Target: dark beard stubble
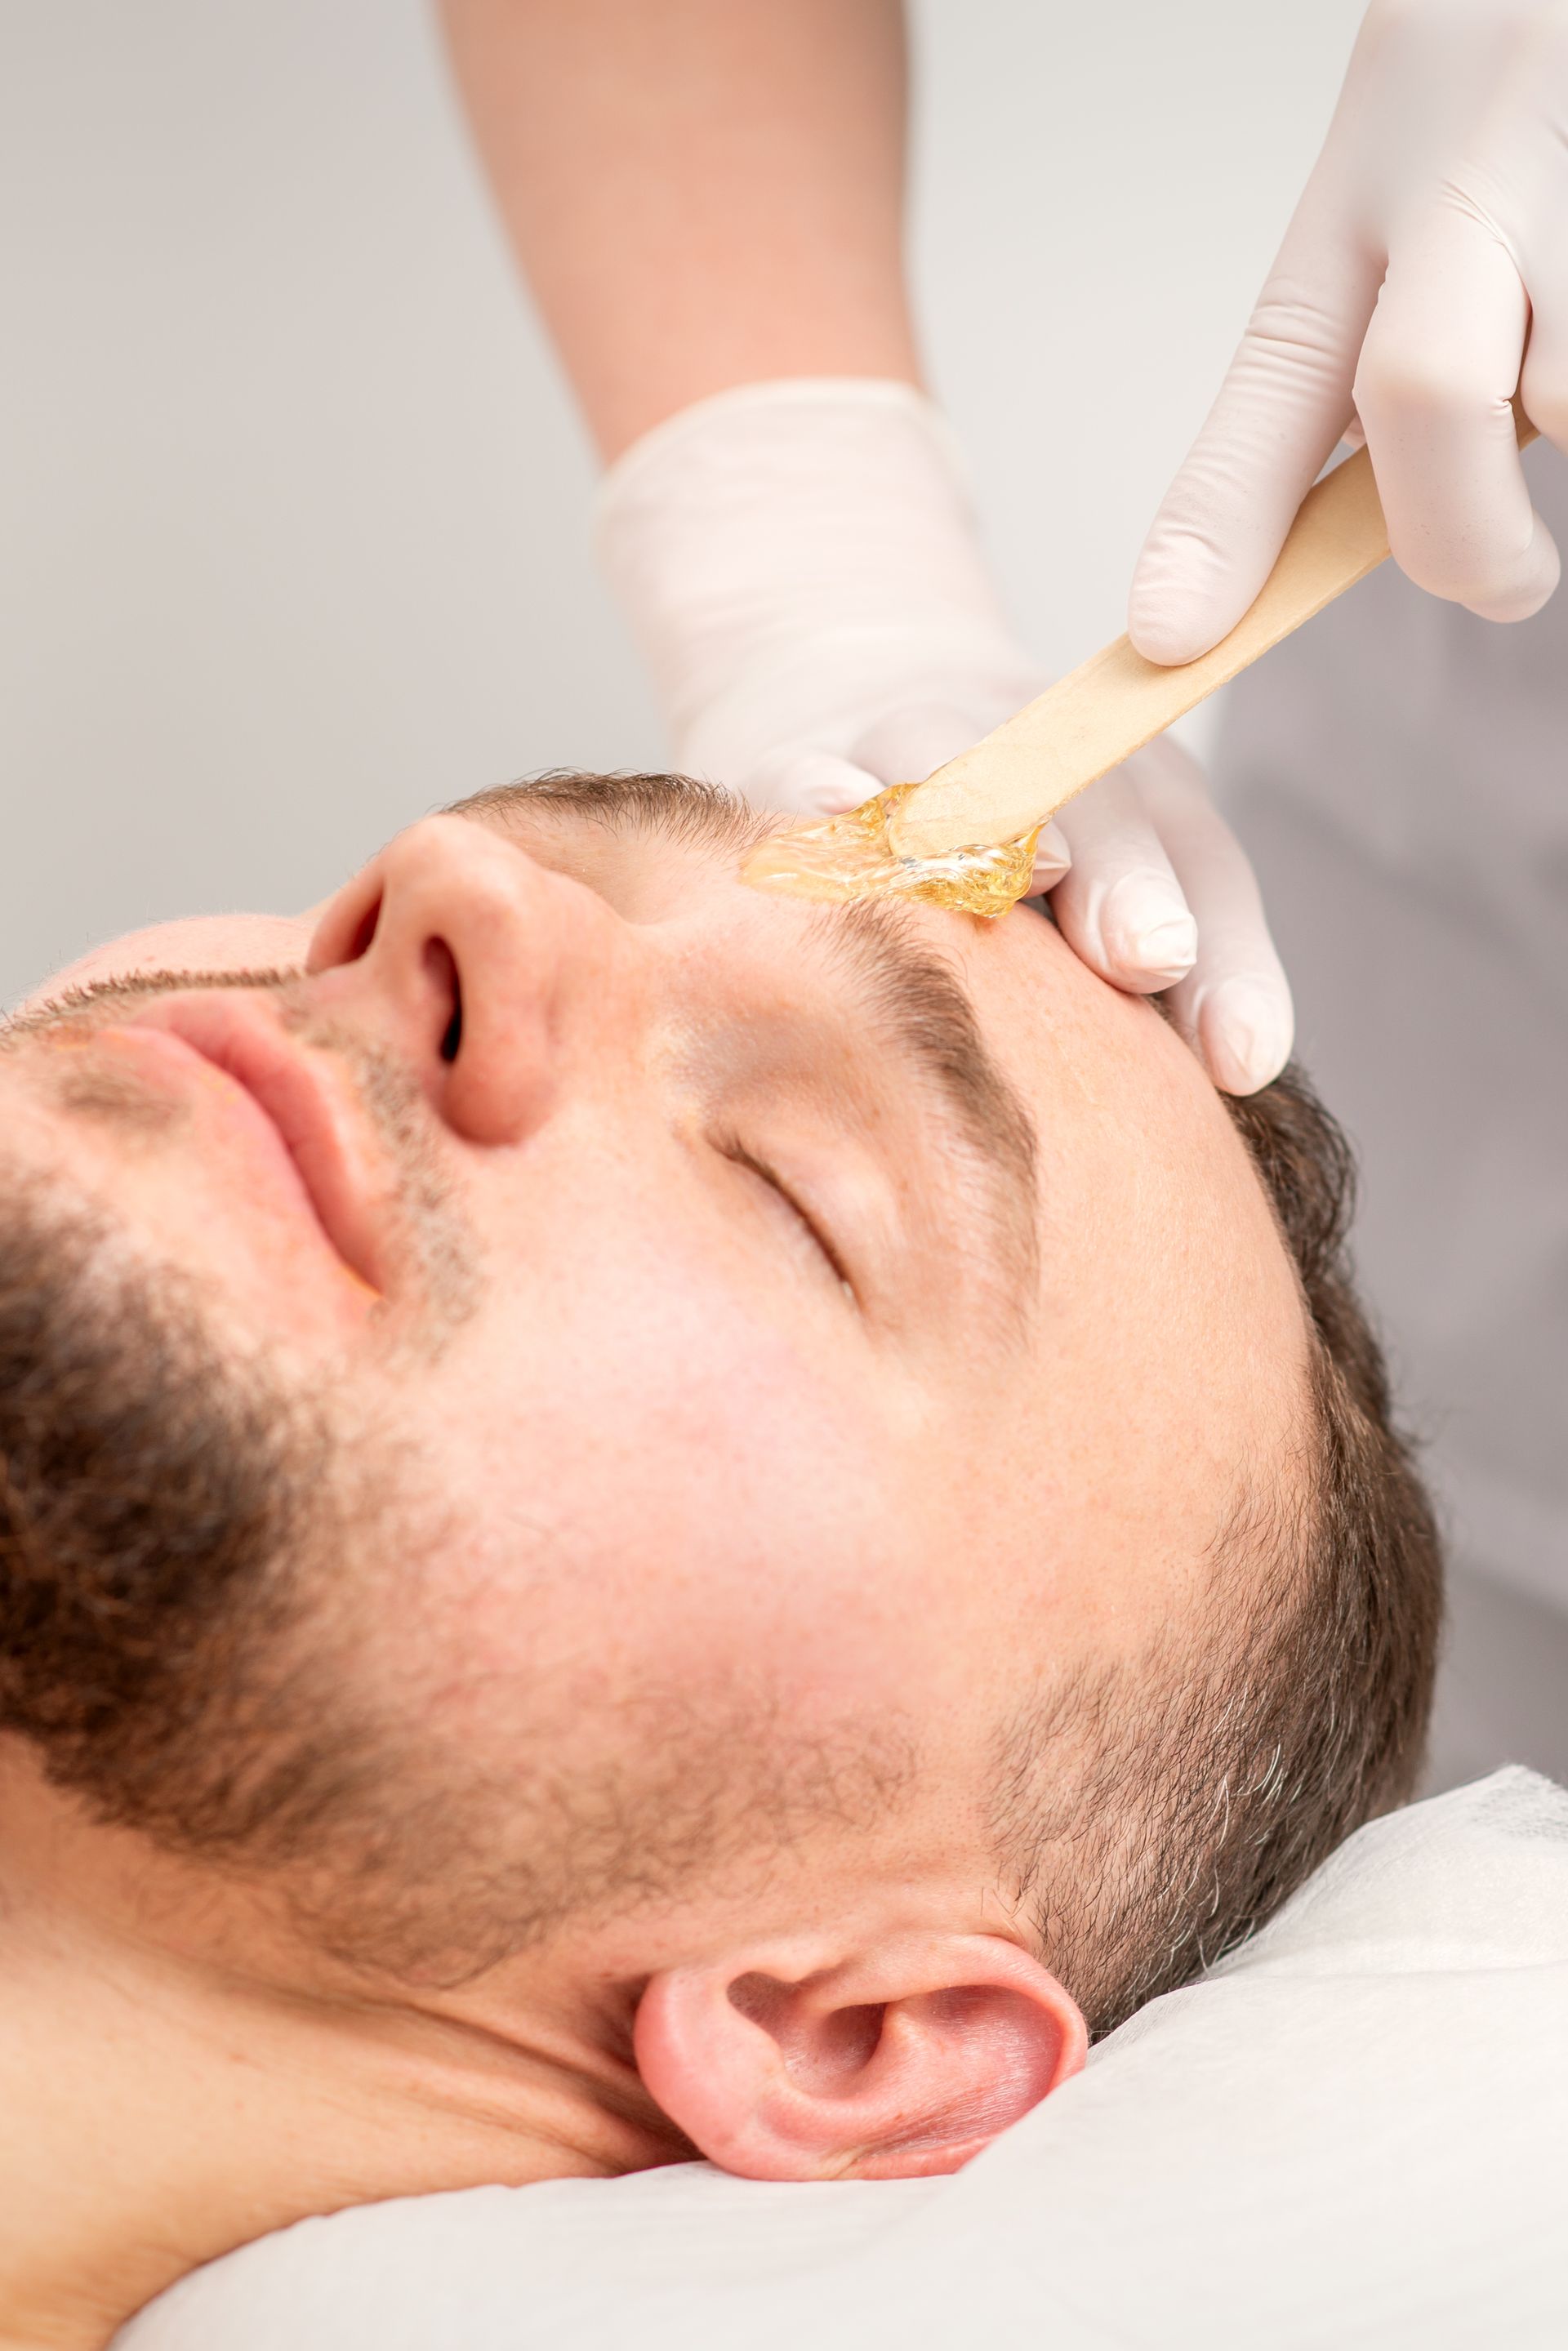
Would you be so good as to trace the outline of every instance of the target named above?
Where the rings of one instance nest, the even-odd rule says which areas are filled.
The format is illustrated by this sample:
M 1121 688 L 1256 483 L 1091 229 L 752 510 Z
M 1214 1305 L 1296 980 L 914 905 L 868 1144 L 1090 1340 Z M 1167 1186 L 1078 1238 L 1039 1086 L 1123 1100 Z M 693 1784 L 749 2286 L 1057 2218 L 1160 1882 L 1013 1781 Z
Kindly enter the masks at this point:
M 277 1749 L 277 1698 L 258 1664 L 281 1654 L 301 1614 L 298 1569 L 321 1512 L 329 1448 L 319 1415 L 282 1392 L 258 1366 L 242 1370 L 220 1357 L 177 1278 L 161 1272 L 157 1285 L 119 1263 L 111 1238 L 90 1216 L 54 1208 L 40 1184 L 9 1180 L 0 1207 L 0 1728 L 29 1740 L 55 1783 L 82 1796 L 99 1818 L 141 1829 L 174 1848 L 239 1846 L 257 1830 L 259 1717 L 272 1716 L 264 1750 Z

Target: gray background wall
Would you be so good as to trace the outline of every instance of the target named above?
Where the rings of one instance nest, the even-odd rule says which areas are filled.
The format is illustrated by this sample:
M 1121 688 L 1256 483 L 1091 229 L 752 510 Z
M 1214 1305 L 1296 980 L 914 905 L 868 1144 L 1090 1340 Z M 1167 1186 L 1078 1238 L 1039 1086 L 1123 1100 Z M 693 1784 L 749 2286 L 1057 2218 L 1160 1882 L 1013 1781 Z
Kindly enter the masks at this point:
M 94 940 L 165 914 L 308 904 L 396 826 L 458 790 L 550 763 L 629 764 L 662 756 L 654 716 L 586 551 L 591 464 L 566 396 L 511 273 L 466 153 L 424 0 L 0 0 L 0 1001 Z M 915 256 L 935 381 L 970 444 L 989 534 L 1027 638 L 1056 670 L 1119 631 L 1127 571 L 1159 493 L 1203 413 L 1326 122 L 1362 1 L 922 0 Z

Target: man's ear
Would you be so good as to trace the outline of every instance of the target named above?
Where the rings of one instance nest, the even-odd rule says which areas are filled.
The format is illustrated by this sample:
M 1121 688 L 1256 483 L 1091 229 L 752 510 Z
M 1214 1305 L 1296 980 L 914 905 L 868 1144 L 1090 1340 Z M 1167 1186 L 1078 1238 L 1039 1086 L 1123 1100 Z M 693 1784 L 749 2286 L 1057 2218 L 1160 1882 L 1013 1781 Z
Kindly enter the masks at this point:
M 1083 2018 L 1069 1993 L 1040 1962 L 1001 1937 L 925 1932 L 895 1938 L 852 1959 L 834 1961 L 820 1943 L 782 1943 L 746 1953 L 729 1963 L 681 1966 L 654 1977 L 641 1999 L 633 2033 L 643 2084 L 666 2114 L 710 2160 L 738 2175 L 768 2179 L 875 2179 L 954 2171 L 1083 2065 L 1088 2040 Z

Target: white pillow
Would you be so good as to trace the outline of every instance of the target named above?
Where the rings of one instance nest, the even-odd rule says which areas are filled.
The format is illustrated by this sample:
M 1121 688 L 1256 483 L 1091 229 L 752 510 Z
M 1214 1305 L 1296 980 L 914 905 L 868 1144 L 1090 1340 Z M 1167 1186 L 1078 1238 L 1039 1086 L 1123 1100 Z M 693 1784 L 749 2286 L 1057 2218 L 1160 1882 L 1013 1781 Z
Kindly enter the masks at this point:
M 301 2224 L 198 2272 L 120 2333 L 115 2351 L 945 2351 L 1010 2344 L 1039 2351 L 1295 2351 L 1295 2346 L 1422 2351 L 1562 2351 L 1568 2343 L 1568 1792 L 1512 1769 L 1370 1825 L 1340 1850 L 1265 1931 L 1194 1986 L 1155 2002 L 1094 2051 L 1087 2069 L 957 2177 L 932 2181 L 787 2186 L 740 2182 L 696 2164 L 613 2181 L 563 2181 L 387 2203 Z

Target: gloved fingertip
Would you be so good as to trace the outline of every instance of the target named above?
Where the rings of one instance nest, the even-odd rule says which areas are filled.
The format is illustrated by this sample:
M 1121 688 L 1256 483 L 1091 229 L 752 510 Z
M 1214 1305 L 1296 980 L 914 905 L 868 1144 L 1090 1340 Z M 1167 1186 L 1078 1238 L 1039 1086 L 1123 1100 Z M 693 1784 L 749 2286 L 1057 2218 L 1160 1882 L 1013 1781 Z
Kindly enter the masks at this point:
M 1251 977 L 1226 980 L 1206 998 L 1197 1016 L 1197 1036 L 1201 1057 L 1217 1086 L 1225 1092 L 1244 1096 L 1257 1092 L 1278 1077 L 1289 1060 L 1293 1041 L 1293 1012 L 1286 992 Z
M 1120 985 L 1139 993 L 1154 993 L 1176 984 L 1191 970 L 1197 953 L 1197 925 L 1176 883 L 1163 875 L 1148 872 L 1125 874 L 1112 885 L 1098 911 L 1099 944 L 1106 972 Z
M 1519 571 L 1505 586 L 1477 601 L 1465 600 L 1467 608 L 1483 619 L 1504 623 L 1528 619 L 1541 610 L 1554 592 L 1561 579 L 1561 558 L 1552 535 L 1537 517 L 1531 546 Z
M 1174 575 L 1171 557 L 1146 550 L 1130 587 L 1127 612 L 1127 633 L 1135 653 L 1159 666 L 1181 666 L 1208 651 L 1228 631 L 1239 615 L 1227 612 L 1217 595 L 1196 587 L 1185 564 Z
M 1147 661 L 1160 667 L 1182 666 L 1202 656 L 1227 633 L 1227 623 L 1215 621 L 1206 612 L 1182 611 L 1141 614 L 1130 610 L 1127 632 L 1134 650 Z

